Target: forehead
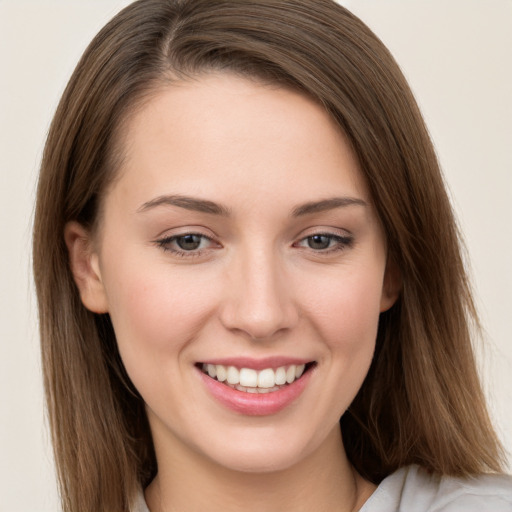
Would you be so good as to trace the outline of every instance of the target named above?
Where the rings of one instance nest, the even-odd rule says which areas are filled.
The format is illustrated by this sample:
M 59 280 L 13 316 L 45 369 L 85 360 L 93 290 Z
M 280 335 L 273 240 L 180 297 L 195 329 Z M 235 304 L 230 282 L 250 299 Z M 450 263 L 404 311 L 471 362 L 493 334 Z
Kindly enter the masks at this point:
M 123 130 L 121 141 L 123 156 L 118 183 L 122 188 L 140 201 L 164 193 L 213 194 L 220 200 L 241 196 L 251 197 L 272 196 L 276 199 L 296 196 L 297 202 L 303 202 L 313 195 L 327 196 L 332 195 L 328 190 L 367 197 L 367 192 L 357 160 L 344 135 L 326 111 L 309 97 L 292 90 L 257 82 L 226 73 L 201 76 L 194 80 L 179 82 L 160 88 L 129 118 Z

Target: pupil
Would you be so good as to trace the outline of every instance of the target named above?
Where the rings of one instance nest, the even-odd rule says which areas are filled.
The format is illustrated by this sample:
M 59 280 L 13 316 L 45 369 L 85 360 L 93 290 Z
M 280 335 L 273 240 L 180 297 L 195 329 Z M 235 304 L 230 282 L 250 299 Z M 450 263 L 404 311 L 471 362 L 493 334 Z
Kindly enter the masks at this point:
M 191 234 L 189 235 L 185 235 L 177 238 L 176 241 L 179 247 L 184 250 L 188 251 L 197 249 L 200 245 L 201 241 L 201 235 L 196 235 Z
M 309 236 L 308 244 L 310 248 L 319 250 L 328 248 L 330 243 L 330 237 L 325 235 L 315 235 L 310 237 Z

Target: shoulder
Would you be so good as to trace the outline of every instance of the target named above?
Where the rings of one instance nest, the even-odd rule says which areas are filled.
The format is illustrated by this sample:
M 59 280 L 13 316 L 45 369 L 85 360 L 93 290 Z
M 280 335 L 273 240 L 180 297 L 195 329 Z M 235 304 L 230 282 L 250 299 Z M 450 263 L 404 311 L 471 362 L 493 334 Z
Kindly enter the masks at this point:
M 463 479 L 430 474 L 417 466 L 409 466 L 400 469 L 385 479 L 363 507 L 360 512 L 483 512 L 487 511 L 498 512 L 512 512 L 512 477 L 505 475 L 481 475 L 477 477 Z

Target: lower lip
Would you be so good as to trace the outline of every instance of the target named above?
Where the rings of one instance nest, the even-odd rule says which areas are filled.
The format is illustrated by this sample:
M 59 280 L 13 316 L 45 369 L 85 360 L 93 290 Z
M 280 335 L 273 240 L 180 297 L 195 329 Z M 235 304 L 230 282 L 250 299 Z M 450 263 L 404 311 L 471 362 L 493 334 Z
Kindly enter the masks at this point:
M 234 389 L 208 376 L 199 369 L 197 369 L 203 382 L 213 397 L 223 405 L 231 410 L 241 414 L 252 416 L 262 416 L 275 414 L 283 410 L 299 398 L 311 378 L 312 370 L 307 371 L 298 379 L 277 391 L 262 394 L 245 392 Z

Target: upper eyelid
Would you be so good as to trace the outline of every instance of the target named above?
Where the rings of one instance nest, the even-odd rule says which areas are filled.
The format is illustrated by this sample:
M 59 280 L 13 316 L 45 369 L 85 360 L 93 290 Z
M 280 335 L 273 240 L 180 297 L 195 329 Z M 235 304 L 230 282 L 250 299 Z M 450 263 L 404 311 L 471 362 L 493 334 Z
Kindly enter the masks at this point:
M 308 237 L 318 235 L 335 236 L 345 238 L 353 237 L 353 233 L 346 229 L 330 226 L 316 226 L 304 229 L 298 234 L 293 238 L 296 240 L 301 240 Z
M 301 241 L 312 237 L 318 236 L 322 236 L 329 237 L 335 239 L 339 239 L 344 240 L 349 239 L 353 239 L 353 236 L 349 234 L 343 234 L 327 232 L 316 232 L 314 233 L 308 234 L 304 236 L 299 237 L 297 241 Z
M 165 239 L 172 238 L 189 235 L 197 235 L 205 237 L 214 240 L 218 238 L 217 235 L 208 228 L 198 225 L 193 225 L 191 226 L 185 226 L 172 228 L 168 228 L 160 232 L 153 240 L 154 242 Z
M 187 232 L 176 234 L 163 235 L 159 237 L 154 241 L 158 242 L 172 240 L 188 236 L 199 236 L 204 238 L 208 240 L 214 240 L 213 236 L 206 235 L 202 233 L 191 231 Z

